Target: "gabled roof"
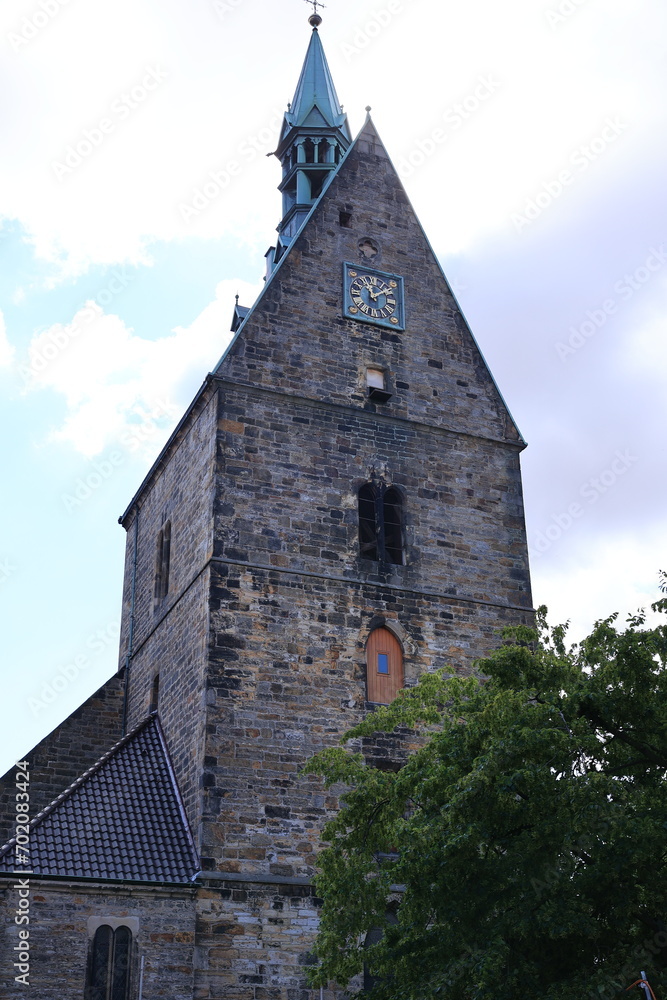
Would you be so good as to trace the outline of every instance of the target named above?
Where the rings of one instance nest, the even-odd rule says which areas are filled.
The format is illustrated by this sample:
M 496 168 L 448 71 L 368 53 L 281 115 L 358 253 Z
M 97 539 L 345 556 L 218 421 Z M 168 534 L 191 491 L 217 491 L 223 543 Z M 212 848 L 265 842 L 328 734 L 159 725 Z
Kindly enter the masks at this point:
M 351 137 L 346 116 L 343 112 L 337 96 L 333 80 L 317 29 L 314 27 L 305 59 L 292 102 L 285 116 L 282 138 L 290 127 L 298 127 L 304 125 L 326 126 L 339 128 L 349 141 Z
M 191 881 L 198 868 L 196 851 L 157 714 L 152 714 L 124 738 L 32 820 L 30 826 L 27 865 L 17 864 L 16 839 L 11 840 L 0 852 L 0 872 L 20 872 L 26 874 L 139 881 L 184 883 Z

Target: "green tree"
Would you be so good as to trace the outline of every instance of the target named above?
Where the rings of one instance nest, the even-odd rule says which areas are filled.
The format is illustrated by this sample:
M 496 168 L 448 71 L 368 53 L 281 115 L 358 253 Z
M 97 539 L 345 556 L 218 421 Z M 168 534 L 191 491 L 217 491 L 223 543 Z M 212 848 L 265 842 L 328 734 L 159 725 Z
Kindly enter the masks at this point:
M 581 645 L 565 648 L 565 627 L 548 628 L 544 609 L 539 609 L 535 628 L 507 629 L 502 647 L 478 664 L 481 680 L 432 674 L 344 735 L 343 746 L 324 750 L 309 762 L 306 770 L 345 787 L 341 812 L 325 827 L 317 887 L 324 901 L 311 984 L 348 983 L 364 966 L 376 978 L 372 996 L 380 1000 L 515 1000 L 520 997 L 553 1000 L 615 997 L 645 970 L 659 997 L 667 994 L 667 652 L 666 597 L 652 606 L 659 624 L 649 627 L 643 611 L 629 618 L 624 629 L 617 628 L 617 615 L 599 622 Z M 349 741 L 406 728 L 422 733 L 423 743 L 397 773 L 369 766 Z

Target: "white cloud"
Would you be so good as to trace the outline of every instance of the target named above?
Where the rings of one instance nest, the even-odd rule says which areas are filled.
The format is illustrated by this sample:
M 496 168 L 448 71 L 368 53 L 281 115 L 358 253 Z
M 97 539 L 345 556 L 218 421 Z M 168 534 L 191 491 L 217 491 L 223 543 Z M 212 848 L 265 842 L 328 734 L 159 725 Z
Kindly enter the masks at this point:
M 136 450 L 140 447 L 148 456 L 155 453 L 201 381 L 203 373 L 212 369 L 226 347 L 234 294 L 238 292 L 244 301 L 252 303 L 261 289 L 242 281 L 231 279 L 219 283 L 215 298 L 188 327 L 178 327 L 168 336 L 153 341 L 136 335 L 118 316 L 105 314 L 95 303 L 87 302 L 67 325 L 54 325 L 33 338 L 29 347 L 29 365 L 20 367 L 28 390 L 50 389 L 64 397 L 67 409 L 63 423 L 52 431 L 52 439 L 69 443 L 86 457 L 93 457 L 112 444 Z
M 661 595 L 658 589 L 658 570 L 667 569 L 667 561 L 659 542 L 667 536 L 667 520 L 642 529 L 638 526 L 635 532 L 619 529 L 607 532 L 604 537 L 588 537 L 585 550 L 581 548 L 568 559 L 560 562 L 554 560 L 544 563 L 535 560 L 532 565 L 533 596 L 536 604 L 546 604 L 549 609 L 549 621 L 554 625 L 570 619 L 571 623 L 569 634 L 570 642 L 579 641 L 590 633 L 595 621 L 607 617 L 614 612 L 619 612 L 617 626 L 623 628 L 626 617 L 640 608 L 648 609 Z M 649 624 L 658 618 L 649 612 Z
M 301 4 L 277 17 L 275 0 L 252 0 L 219 17 L 212 2 L 190 7 L 173 5 L 166 21 L 159 5 L 119 0 L 106 12 L 97 4 L 71 3 L 6 61 L 7 88 L 14 96 L 3 129 L 7 152 L 0 170 L 0 213 L 21 221 L 41 256 L 60 262 L 65 273 L 79 273 L 91 262 L 146 261 L 151 242 L 195 234 L 209 238 L 229 234 L 258 245 L 266 240 L 266 227 L 279 217 L 278 163 L 264 158 L 276 145 L 279 113 L 291 98 L 308 37 Z M 447 109 L 471 96 L 481 76 L 494 76 L 501 86 L 460 128 L 451 126 L 449 138 L 406 185 L 431 233 L 442 232 L 443 251 L 465 246 L 511 226 L 510 217 L 563 169 L 580 144 L 592 141 L 609 115 L 623 115 L 629 127 L 602 162 L 611 163 L 637 143 L 636 156 L 647 157 L 641 141 L 660 142 L 656 118 L 661 113 L 658 41 L 666 15 L 647 0 L 606 0 L 604 14 L 588 3 L 557 29 L 550 27 L 545 13 L 555 4 L 516 0 L 512 16 L 490 0 L 453 11 L 430 6 L 427 33 L 419 3 L 407 2 L 385 30 L 376 26 L 352 60 L 343 53 L 377 13 L 377 4 L 342 1 L 321 30 L 340 98 L 349 103 L 353 130 L 361 126 L 364 104 L 369 100 L 390 153 L 397 161 L 439 126 Z M 31 10 L 23 0 L 5 0 L 0 13 L 0 33 L 16 33 Z M 181 208 L 211 181 L 211 172 L 223 178 L 219 189 L 195 218 L 185 222 Z M 606 182 L 597 162 L 575 179 L 581 193 Z M 150 72 L 160 72 L 160 82 L 137 102 L 131 96 Z M 442 73 L 441 49 L 443 33 L 462 40 L 448 55 L 447 74 Z M 70 146 L 74 148 L 73 168 L 58 179 L 53 163 L 62 162 Z M 576 199 L 568 194 L 561 204 L 574 214 Z M 623 46 L 623 75 L 619 76 L 618 44 Z M 275 51 L 293 53 L 290 59 L 275 60 Z M 253 60 L 248 62 L 248 38 L 253 37 Z
M 633 328 L 627 328 L 616 353 L 616 364 L 619 370 L 629 372 L 642 379 L 647 392 L 656 393 L 655 382 L 660 382 L 660 392 L 664 383 L 664 374 L 667 369 L 667 342 L 665 336 L 665 291 L 667 280 L 662 278 L 663 288 L 655 288 L 656 294 L 646 305 L 645 311 L 634 316 Z

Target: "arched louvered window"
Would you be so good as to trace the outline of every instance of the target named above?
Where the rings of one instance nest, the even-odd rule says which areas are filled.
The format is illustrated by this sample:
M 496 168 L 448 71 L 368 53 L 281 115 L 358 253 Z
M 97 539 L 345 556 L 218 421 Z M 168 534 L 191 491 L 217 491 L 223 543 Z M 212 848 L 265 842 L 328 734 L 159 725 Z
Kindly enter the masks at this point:
M 97 930 L 93 939 L 89 982 L 86 994 L 86 1000 L 129 1000 L 129 979 L 131 940 L 132 936 L 129 928 L 121 925 L 115 929 L 108 925 L 102 925 Z
M 402 496 L 396 487 L 380 483 L 365 483 L 359 490 L 358 497 L 360 555 L 364 558 L 385 563 L 402 565 L 404 561 L 403 512 Z
M 371 484 L 366 484 L 361 487 L 358 496 L 359 530 L 360 552 L 362 557 L 372 560 L 378 561 L 378 526 L 376 510 L 376 488 Z
M 391 487 L 385 490 L 383 500 L 384 528 L 384 542 L 387 561 L 399 565 L 403 563 L 402 501 L 401 495 L 395 487 Z
M 403 686 L 403 657 L 401 645 L 392 632 L 385 628 L 377 628 L 372 631 L 367 642 L 366 653 L 367 679 L 367 701 L 377 704 L 390 704 Z

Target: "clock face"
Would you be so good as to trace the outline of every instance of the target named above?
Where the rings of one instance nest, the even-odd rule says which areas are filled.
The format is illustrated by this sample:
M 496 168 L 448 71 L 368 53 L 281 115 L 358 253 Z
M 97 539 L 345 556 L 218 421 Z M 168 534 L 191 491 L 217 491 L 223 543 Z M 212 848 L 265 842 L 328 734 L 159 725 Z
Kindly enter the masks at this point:
M 398 283 L 394 280 L 387 282 L 375 275 L 362 274 L 354 278 L 350 285 L 350 296 L 355 306 L 366 316 L 373 319 L 377 318 L 388 319 L 395 313 L 397 304 L 395 290 Z
M 346 263 L 344 269 L 346 314 L 351 317 L 403 330 L 403 299 L 402 278 L 374 270 L 370 270 Z

